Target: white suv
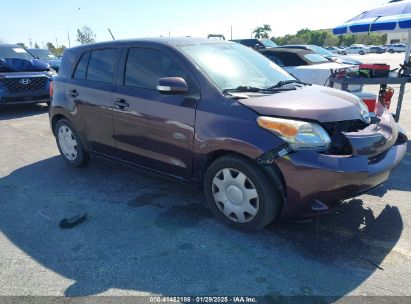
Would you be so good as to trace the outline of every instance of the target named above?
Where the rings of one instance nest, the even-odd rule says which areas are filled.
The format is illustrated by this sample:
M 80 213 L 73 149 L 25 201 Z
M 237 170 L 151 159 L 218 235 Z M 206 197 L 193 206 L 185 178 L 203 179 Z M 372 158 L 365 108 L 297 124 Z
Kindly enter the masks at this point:
M 353 54 L 365 55 L 365 54 L 370 52 L 368 47 L 362 46 L 353 46 L 355 45 L 351 46 L 350 47 L 343 50 L 341 52 L 342 55 Z
M 387 51 L 390 53 L 401 52 L 405 52 L 407 47 L 405 44 L 392 44 L 387 47 Z

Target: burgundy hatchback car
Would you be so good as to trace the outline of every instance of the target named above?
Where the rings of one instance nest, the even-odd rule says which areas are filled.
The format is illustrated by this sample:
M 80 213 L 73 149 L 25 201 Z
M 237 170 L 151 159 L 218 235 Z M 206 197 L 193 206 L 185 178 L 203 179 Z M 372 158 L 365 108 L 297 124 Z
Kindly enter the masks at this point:
M 179 39 L 141 39 L 92 44 L 65 50 L 58 76 L 54 79 L 54 90 L 50 112 L 50 120 L 60 153 L 70 166 L 84 165 L 91 154 L 150 169 L 163 174 L 202 184 L 211 209 L 220 220 L 236 228 L 259 230 L 277 218 L 299 218 L 329 211 L 340 201 L 375 187 L 386 181 L 392 169 L 399 164 L 406 151 L 407 137 L 386 110 L 371 118 L 366 107 L 356 96 L 339 90 L 307 84 L 297 80 L 262 55 L 240 44 L 204 39 L 183 38 Z

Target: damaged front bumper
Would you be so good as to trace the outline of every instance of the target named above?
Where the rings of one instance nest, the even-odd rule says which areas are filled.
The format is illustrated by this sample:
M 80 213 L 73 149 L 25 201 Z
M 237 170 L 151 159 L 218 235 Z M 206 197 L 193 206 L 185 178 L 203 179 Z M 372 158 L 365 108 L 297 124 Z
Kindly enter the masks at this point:
M 344 134 L 350 143 L 353 151 L 351 155 L 330 155 L 319 153 L 315 151 L 302 151 L 294 152 L 274 160 L 284 178 L 285 187 L 284 192 L 285 202 L 281 218 L 290 218 L 309 217 L 320 212 L 327 212 L 337 205 L 341 200 L 356 196 L 381 184 L 387 180 L 392 169 L 398 165 L 406 153 L 408 137 L 398 126 L 393 119 L 391 113 L 385 112 L 380 117 L 381 121 L 377 124 L 372 124 L 363 130 Z

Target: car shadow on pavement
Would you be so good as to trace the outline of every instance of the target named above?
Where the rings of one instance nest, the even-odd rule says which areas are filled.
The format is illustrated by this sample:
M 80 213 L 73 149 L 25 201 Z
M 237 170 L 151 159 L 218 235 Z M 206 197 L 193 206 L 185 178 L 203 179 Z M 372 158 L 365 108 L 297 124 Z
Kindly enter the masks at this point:
M 45 104 L 29 104 L 25 105 L 13 105 L 1 106 L 0 109 L 0 120 L 9 119 L 19 118 L 31 116 L 46 113 L 48 110 L 48 106 Z
M 282 295 L 312 295 L 343 296 L 355 289 L 376 271 L 384 271 L 377 268 L 396 244 L 403 228 L 401 215 L 396 207 L 387 206 L 379 215 L 364 207 L 360 199 L 348 201 L 332 214 L 304 223 L 276 223 L 259 233 L 246 233 L 233 230 L 218 223 L 205 205 L 202 192 L 189 185 L 168 180 L 143 172 L 96 160 L 84 168 L 76 169 L 68 167 L 60 157 L 53 157 L 21 168 L 0 179 L 0 230 L 11 242 L 39 264 L 60 275 L 75 282 L 65 289 L 65 296 L 80 296 L 100 294 L 114 288 L 130 292 L 136 291 L 167 295 L 246 295 L 274 297 Z M 59 228 L 59 220 L 84 212 L 88 213 L 87 221 L 66 231 Z

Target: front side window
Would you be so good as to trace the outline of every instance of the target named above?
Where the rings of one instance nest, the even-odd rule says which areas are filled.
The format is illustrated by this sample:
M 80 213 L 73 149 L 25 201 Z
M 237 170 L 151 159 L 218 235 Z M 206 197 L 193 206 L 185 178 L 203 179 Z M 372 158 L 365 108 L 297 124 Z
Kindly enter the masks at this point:
M 285 80 L 294 80 L 294 78 L 267 58 L 251 49 L 239 44 L 233 43 L 215 43 L 211 44 L 183 45 L 179 47 L 186 55 L 192 59 L 196 64 L 220 90 L 228 90 L 239 86 L 262 87 L 267 87 L 275 85 L 279 82 Z
M 112 83 L 114 74 L 114 67 L 118 57 L 119 49 L 105 49 L 103 50 L 95 50 L 91 53 L 89 62 L 88 66 L 86 79 L 89 80 L 107 83 Z
M 157 83 L 160 78 L 167 77 L 180 77 L 186 80 L 190 88 L 189 77 L 185 71 L 178 62 L 167 54 L 159 50 L 148 48 L 130 48 L 127 59 L 124 81 L 124 85 L 140 88 L 156 90 Z

